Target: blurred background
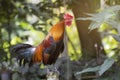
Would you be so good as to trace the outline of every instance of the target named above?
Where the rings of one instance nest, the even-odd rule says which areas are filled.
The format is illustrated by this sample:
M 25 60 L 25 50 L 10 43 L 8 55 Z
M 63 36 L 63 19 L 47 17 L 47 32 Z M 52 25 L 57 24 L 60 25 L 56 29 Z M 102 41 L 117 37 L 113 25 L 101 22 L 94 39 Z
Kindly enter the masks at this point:
M 44 74 L 45 74 L 44 67 L 44 65 L 38 67 L 34 66 L 30 68 L 28 66 L 22 67 L 19 66 L 16 60 L 17 59 L 12 58 L 10 53 L 9 50 L 10 46 L 20 43 L 27 43 L 36 46 L 43 40 L 51 27 L 62 19 L 65 13 L 69 13 L 73 15 L 74 19 L 71 26 L 66 28 L 66 34 L 64 42 L 65 44 L 65 49 L 62 55 L 60 55 L 60 59 L 58 59 L 58 63 L 60 63 L 58 67 L 58 69 L 60 72 L 60 80 L 119 80 L 120 78 L 120 71 L 119 67 L 120 65 L 119 61 L 120 51 L 120 43 L 119 45 L 120 39 L 120 5 L 119 7 L 120 1 L 118 0 L 0 0 L 0 73 L 1 77 L 0 80 L 42 80 L 40 76 Z

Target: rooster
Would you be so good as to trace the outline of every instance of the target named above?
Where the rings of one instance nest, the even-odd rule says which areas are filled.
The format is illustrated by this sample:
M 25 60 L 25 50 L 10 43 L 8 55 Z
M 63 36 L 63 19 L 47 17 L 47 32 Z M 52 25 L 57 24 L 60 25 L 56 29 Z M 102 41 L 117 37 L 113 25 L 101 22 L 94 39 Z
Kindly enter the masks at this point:
M 64 19 L 53 26 L 52 27 L 47 35 L 43 41 L 37 46 L 36 47 L 29 44 L 21 44 L 23 43 L 15 45 L 10 48 L 10 52 L 12 56 L 16 55 L 20 65 L 23 64 L 29 63 L 29 65 L 33 65 L 35 63 L 39 63 L 39 62 L 44 64 L 45 65 L 50 65 L 55 63 L 60 53 L 62 53 L 64 49 L 64 45 L 63 41 L 65 29 L 66 26 L 70 26 L 73 18 L 74 17 L 69 14 L 65 14 L 64 17 Z

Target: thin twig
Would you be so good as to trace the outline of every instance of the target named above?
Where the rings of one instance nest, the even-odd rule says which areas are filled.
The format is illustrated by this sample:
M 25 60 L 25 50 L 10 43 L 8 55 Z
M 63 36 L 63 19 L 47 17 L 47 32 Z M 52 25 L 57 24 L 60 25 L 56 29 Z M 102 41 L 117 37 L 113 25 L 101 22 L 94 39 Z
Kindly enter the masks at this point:
M 11 40 L 11 36 L 12 28 L 10 23 L 11 21 L 10 15 L 11 17 L 12 12 L 9 12 L 13 10 L 11 10 L 12 9 L 10 4 L 10 10 L 8 9 L 7 12 L 7 17 L 6 15 L 7 19 L 7 26 L 9 26 L 8 29 L 8 39 L 9 47 L 11 46 L 11 42 L 10 44 Z M 11 62 L 12 61 L 11 54 L 10 55 L 10 64 Z M 9 49 L 9 48 L 8 48 L 8 49 Z

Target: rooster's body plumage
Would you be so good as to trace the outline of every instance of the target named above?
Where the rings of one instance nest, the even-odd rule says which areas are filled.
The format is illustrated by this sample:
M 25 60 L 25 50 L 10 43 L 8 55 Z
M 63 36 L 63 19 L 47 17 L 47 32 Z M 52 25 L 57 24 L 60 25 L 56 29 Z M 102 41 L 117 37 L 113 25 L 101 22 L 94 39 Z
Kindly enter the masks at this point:
M 10 53 L 14 55 L 15 53 L 17 57 L 17 58 L 19 61 L 20 65 L 21 65 L 23 61 L 23 63 L 24 65 L 27 61 L 31 66 L 34 62 L 35 63 L 41 62 L 46 65 L 48 64 L 52 64 L 55 63 L 55 62 L 57 59 L 60 53 L 62 53 L 64 49 L 64 44 L 63 40 L 64 36 L 65 27 L 68 23 L 68 25 L 72 24 L 68 22 L 71 21 L 68 19 L 72 19 L 72 16 L 68 14 L 67 15 L 68 17 L 65 16 L 64 20 L 59 22 L 51 28 L 48 34 L 45 38 L 39 45 L 35 47 L 31 45 L 27 44 L 18 44 L 14 46 L 11 47 L 10 52 Z

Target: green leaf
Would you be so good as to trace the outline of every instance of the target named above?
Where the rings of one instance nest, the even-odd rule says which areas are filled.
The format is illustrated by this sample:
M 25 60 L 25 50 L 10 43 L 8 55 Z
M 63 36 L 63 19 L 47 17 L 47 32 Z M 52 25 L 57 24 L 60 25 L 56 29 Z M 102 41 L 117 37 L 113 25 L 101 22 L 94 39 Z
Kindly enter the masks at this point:
M 115 60 L 111 58 L 107 58 L 101 66 L 99 72 L 98 72 L 100 76 L 105 72 L 114 64 Z
M 81 18 L 77 18 L 77 20 L 91 20 L 92 22 L 89 27 L 90 30 L 92 30 L 96 28 L 98 28 L 104 23 L 110 24 L 111 26 L 116 28 L 119 27 L 119 22 L 117 21 L 118 19 L 118 13 L 120 9 L 120 6 L 118 5 L 114 6 L 109 7 L 98 13 L 92 14 L 87 14 L 89 13 L 85 14 L 89 17 Z
M 114 39 L 119 42 L 120 42 L 120 35 L 111 34 Z
M 82 71 L 75 73 L 75 76 L 81 75 L 81 74 L 89 72 L 98 72 L 99 73 L 99 77 L 100 76 L 110 68 L 114 63 L 115 62 L 114 59 L 110 58 L 107 58 L 102 65 L 91 68 L 87 68 L 82 70 Z
M 100 68 L 100 66 L 98 66 L 96 67 L 84 69 L 81 71 L 76 73 L 75 75 L 79 75 L 83 73 L 90 72 L 97 72 Z

